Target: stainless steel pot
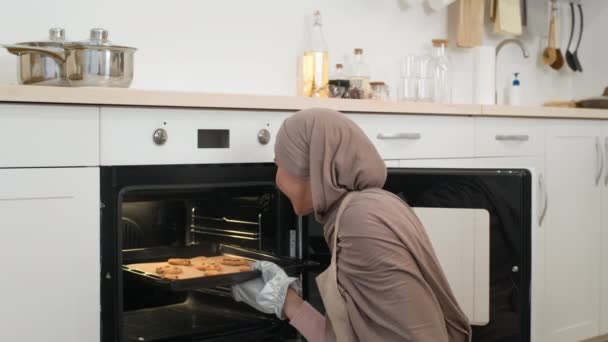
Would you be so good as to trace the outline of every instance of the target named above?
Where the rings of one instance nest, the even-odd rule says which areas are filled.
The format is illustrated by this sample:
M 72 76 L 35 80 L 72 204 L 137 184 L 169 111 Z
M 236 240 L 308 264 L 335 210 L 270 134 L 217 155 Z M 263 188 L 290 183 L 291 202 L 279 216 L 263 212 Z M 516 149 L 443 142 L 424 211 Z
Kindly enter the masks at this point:
M 65 65 L 49 55 L 38 53 L 20 53 L 18 63 L 18 79 L 21 84 L 29 84 L 53 86 L 68 86 Z M 49 31 L 49 40 L 45 41 L 19 43 L 19 46 L 24 46 L 30 48 L 40 48 L 61 53 L 64 49 L 65 39 L 65 30 L 61 28 L 51 28 Z
M 65 42 L 62 49 L 56 48 L 50 49 L 27 45 L 5 45 L 8 51 L 21 57 L 28 55 L 41 55 L 52 59 L 65 70 L 64 79 L 69 86 L 79 87 L 86 86 L 117 87 L 127 87 L 131 84 L 133 77 L 134 55 L 136 49 L 131 47 L 112 45 L 108 40 L 108 31 L 101 29 L 92 29 L 90 33 L 90 39 L 83 42 Z M 20 60 L 25 63 L 32 58 Z

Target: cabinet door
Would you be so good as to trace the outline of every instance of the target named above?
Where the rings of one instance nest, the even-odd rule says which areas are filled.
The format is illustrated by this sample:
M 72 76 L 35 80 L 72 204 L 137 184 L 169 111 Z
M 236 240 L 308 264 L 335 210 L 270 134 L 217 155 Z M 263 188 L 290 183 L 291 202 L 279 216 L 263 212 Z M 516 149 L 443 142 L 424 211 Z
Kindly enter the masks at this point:
M 548 122 L 547 137 L 546 172 L 549 203 L 544 229 L 545 237 L 544 265 L 545 271 L 543 309 L 545 335 L 542 341 L 578 341 L 598 335 L 599 331 L 600 273 L 600 177 L 603 160 L 600 149 L 600 123 L 593 121 L 558 120 Z
M 87 166 L 99 166 L 99 108 L 94 106 L 27 104 L 0 103 L 0 126 L 2 130 L 0 137 L 0 167 L 5 168 Z
M 99 168 L 39 168 L 35 169 L 0 169 L 0 220 L 3 233 L 0 243 L 0 257 L 3 261 L 2 271 L 4 276 L 0 293 L 0 316 L 2 320 L 0 331 L 0 341 L 59 341 L 66 342 L 99 341 L 100 335 L 99 188 Z
M 601 269 L 601 285 L 600 289 L 601 303 L 601 334 L 608 334 L 608 169 L 605 168 L 603 178 L 601 181 L 602 185 L 601 214 L 601 219 L 602 223 L 601 230 L 601 259 L 600 263 Z M 608 122 L 604 122 L 602 128 L 602 140 L 604 156 L 604 161 L 608 163 Z

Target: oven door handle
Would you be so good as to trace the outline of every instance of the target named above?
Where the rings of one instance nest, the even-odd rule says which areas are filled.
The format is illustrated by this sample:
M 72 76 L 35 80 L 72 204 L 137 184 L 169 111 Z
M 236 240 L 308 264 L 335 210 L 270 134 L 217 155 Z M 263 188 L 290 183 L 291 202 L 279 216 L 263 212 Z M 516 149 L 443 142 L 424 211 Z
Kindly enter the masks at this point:
M 548 208 L 549 201 L 547 188 L 545 183 L 543 174 L 541 172 L 539 175 L 539 188 L 540 190 L 539 194 L 542 194 L 543 199 L 541 209 L 542 207 L 539 217 L 539 227 L 543 225 L 546 215 Z

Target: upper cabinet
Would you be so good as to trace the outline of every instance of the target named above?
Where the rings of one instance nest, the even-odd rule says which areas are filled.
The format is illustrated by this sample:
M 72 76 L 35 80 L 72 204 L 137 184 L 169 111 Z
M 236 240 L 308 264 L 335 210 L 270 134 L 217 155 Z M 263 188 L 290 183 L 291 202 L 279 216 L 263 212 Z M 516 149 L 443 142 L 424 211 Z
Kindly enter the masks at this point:
M 54 105 L 6 104 L 0 103 L 0 126 L 4 130 L 0 137 L 0 168 L 27 167 L 80 166 L 94 166 L 99 165 L 99 107 L 93 106 L 64 106 Z

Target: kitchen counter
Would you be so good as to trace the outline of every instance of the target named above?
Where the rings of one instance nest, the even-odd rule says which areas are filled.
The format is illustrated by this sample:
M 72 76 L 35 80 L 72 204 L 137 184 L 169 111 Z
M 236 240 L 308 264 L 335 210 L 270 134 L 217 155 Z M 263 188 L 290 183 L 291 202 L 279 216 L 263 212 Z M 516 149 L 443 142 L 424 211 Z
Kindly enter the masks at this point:
M 14 85 L 0 85 L 0 102 L 27 103 L 40 103 L 139 106 L 229 109 L 260 110 L 284 110 L 293 111 L 313 107 L 324 107 L 346 112 L 406 114 L 493 116 L 595 119 L 608 119 L 608 110 L 542 107 L 520 107 L 473 105 L 449 105 L 430 103 L 363 100 L 328 99 L 316 99 L 303 97 L 229 94 L 216 94 L 210 93 L 111 88 L 72 88 Z

